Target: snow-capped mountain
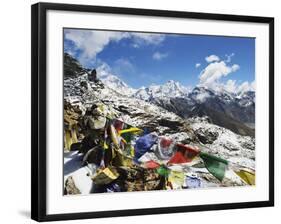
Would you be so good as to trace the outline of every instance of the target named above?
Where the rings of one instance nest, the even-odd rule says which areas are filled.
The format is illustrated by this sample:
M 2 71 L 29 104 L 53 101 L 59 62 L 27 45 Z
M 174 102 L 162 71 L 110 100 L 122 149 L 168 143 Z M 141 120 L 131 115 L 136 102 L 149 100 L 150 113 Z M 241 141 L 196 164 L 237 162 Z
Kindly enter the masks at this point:
M 254 136 L 254 131 L 252 128 L 255 122 L 255 92 L 246 92 L 241 95 L 224 91 L 217 92 L 202 86 L 200 87 L 196 86 L 190 93 L 176 96 L 175 94 L 166 95 L 165 97 L 159 97 L 156 95 L 150 94 L 150 98 L 141 98 L 140 95 L 135 94 L 135 96 L 155 104 L 175 113 L 184 118 L 189 118 L 195 116 L 208 116 L 214 124 L 227 128 L 239 134 Z
M 124 82 L 115 75 L 112 72 L 110 68 L 107 64 L 103 63 L 96 68 L 97 76 L 98 80 L 99 79 L 107 86 L 120 94 L 129 96 L 135 93 L 135 91 L 137 91 L 130 87 Z M 68 82 L 73 78 L 84 79 L 83 76 L 86 76 L 91 73 L 91 70 L 83 68 L 83 66 L 73 57 L 69 54 L 68 53 L 64 53 L 64 77 L 68 80 L 65 81 Z
M 210 89 L 206 87 L 201 86 L 197 86 L 192 90 L 188 96 L 188 97 L 192 99 L 198 103 L 202 103 L 208 100 L 208 98 L 217 98 L 222 101 L 226 104 L 230 104 L 234 102 L 238 103 L 239 105 L 243 107 L 247 107 L 253 105 L 255 102 L 255 92 L 253 91 L 240 92 L 236 93 L 230 92 L 224 89 L 220 89 L 220 91 L 216 91 L 212 89 Z
M 255 92 L 249 91 L 242 93 L 232 93 L 225 90 L 222 90 L 218 92 L 212 90 L 205 87 L 195 87 L 192 92 L 187 97 L 193 100 L 192 104 L 194 107 L 203 106 L 224 114 L 242 123 L 255 123 Z
M 212 90 L 202 86 L 197 86 L 191 91 L 190 91 L 179 83 L 172 80 L 163 85 L 154 85 L 147 87 L 143 87 L 136 91 L 132 96 L 146 101 L 152 102 L 165 107 L 167 110 L 166 106 L 170 107 L 172 105 L 163 105 L 168 103 L 176 104 L 176 101 L 180 101 L 179 103 L 185 105 L 183 109 L 189 111 L 197 105 L 206 104 L 216 110 L 222 111 L 223 110 L 225 111 L 234 110 L 238 108 L 240 113 L 242 108 L 242 110 L 247 112 L 247 110 L 253 111 L 255 103 L 255 92 L 249 91 L 242 93 L 232 93 L 225 90 L 217 91 Z M 252 118 L 245 116 L 247 117 L 241 118 L 241 121 L 247 123 L 254 123 L 254 115 Z M 240 114 L 234 115 L 231 113 L 229 114 L 235 118 Z M 180 107 L 182 105 L 177 105 Z M 182 113 L 179 115 L 183 115 Z
M 133 97 L 148 101 L 151 101 L 156 98 L 161 98 L 180 97 L 186 97 L 188 93 L 188 89 L 180 84 L 180 83 L 173 80 L 169 80 L 168 82 L 162 85 L 152 85 L 148 87 L 143 87 L 136 91 L 133 95 Z
M 189 93 L 188 98 L 191 98 L 189 99 L 193 100 L 194 104 L 197 103 L 203 103 L 208 99 L 212 97 L 215 97 L 215 93 L 212 91 L 206 88 L 202 87 L 196 87 Z
M 245 92 L 241 94 L 239 94 L 236 96 L 236 100 L 239 104 L 239 105 L 243 107 L 247 107 L 252 106 L 255 102 L 255 92 L 253 91 L 249 91 Z
M 119 93 L 123 95 L 129 96 L 135 93 L 135 91 L 137 91 L 130 87 L 124 82 L 115 75 L 112 74 L 110 68 L 105 64 L 103 64 L 97 68 L 97 76 L 105 85 Z

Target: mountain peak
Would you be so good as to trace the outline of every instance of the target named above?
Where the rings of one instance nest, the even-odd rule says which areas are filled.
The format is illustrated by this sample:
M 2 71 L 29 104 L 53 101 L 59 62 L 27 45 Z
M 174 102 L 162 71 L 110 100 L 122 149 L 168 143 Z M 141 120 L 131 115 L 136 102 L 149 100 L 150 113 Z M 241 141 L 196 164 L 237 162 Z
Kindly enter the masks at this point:
M 130 87 L 118 77 L 116 75 L 112 74 L 110 67 L 106 64 L 101 64 L 97 69 L 97 75 L 100 80 L 107 86 L 117 92 L 123 95 L 129 96 L 133 94 L 135 91 L 134 89 Z
M 148 100 L 156 98 L 161 98 L 180 97 L 184 97 L 187 95 L 188 91 L 188 89 L 180 84 L 179 82 L 172 80 L 170 80 L 165 83 L 166 84 L 161 85 L 157 85 L 153 84 L 148 87 L 138 89 L 134 95 L 132 96 L 139 98 L 143 100 Z
M 174 84 L 179 83 L 173 80 L 168 80 L 167 83 L 168 83 Z

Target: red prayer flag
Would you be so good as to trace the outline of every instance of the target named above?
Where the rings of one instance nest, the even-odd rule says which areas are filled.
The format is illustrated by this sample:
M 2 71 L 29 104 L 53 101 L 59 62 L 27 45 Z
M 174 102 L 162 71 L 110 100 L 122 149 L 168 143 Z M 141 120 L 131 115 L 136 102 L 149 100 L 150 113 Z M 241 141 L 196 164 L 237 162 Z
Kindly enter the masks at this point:
M 197 156 L 199 153 L 200 152 L 198 148 L 187 145 L 181 144 L 177 144 L 177 146 L 178 150 L 170 160 L 168 163 L 173 163 L 175 164 L 180 163 L 184 163 L 191 162 L 195 156 Z
M 166 148 L 170 147 L 170 146 L 172 143 L 174 141 L 168 138 L 162 137 L 161 136 L 160 143 L 161 148 Z
M 169 160 L 168 164 L 173 164 L 184 163 L 189 162 L 183 155 L 181 152 L 176 152 L 173 157 Z
M 195 147 L 188 145 L 181 144 L 177 144 L 178 150 L 178 151 L 182 152 L 185 157 L 191 159 L 191 160 L 196 156 L 198 155 L 200 151 L 199 150 L 197 147 Z
M 152 160 L 150 161 L 149 161 L 144 164 L 145 168 L 152 169 L 158 168 L 160 165 L 160 164 Z

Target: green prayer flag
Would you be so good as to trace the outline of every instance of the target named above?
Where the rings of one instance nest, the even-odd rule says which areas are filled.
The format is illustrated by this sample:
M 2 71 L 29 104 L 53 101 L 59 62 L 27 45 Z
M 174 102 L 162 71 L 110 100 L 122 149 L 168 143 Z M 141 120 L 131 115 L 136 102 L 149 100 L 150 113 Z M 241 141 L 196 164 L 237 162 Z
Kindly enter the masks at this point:
M 202 152 L 200 152 L 200 156 L 203 160 L 208 171 L 214 176 L 221 181 L 223 180 L 228 163 L 227 160 L 225 160 L 221 158 L 215 156 Z
M 169 169 L 166 167 L 162 165 L 158 168 L 157 167 L 157 172 L 158 174 L 167 178 L 169 175 Z

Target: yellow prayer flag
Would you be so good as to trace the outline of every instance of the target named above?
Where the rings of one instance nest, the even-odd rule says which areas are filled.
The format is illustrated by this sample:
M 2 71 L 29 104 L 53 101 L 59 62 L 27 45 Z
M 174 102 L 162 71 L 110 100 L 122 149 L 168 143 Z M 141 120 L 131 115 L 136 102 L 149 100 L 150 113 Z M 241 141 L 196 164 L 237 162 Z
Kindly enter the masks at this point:
M 255 185 L 255 173 L 251 172 L 247 170 L 238 170 L 240 171 L 235 171 L 236 174 L 244 181 L 248 184 L 251 185 Z
M 131 127 L 131 128 L 118 131 L 118 134 L 121 135 L 125 133 L 139 132 L 143 131 L 140 129 L 135 127 Z
M 106 167 L 108 168 L 106 168 L 99 172 L 94 176 L 93 175 L 92 180 L 95 184 L 102 185 L 111 183 L 111 182 L 119 177 L 119 175 L 116 170 Z

